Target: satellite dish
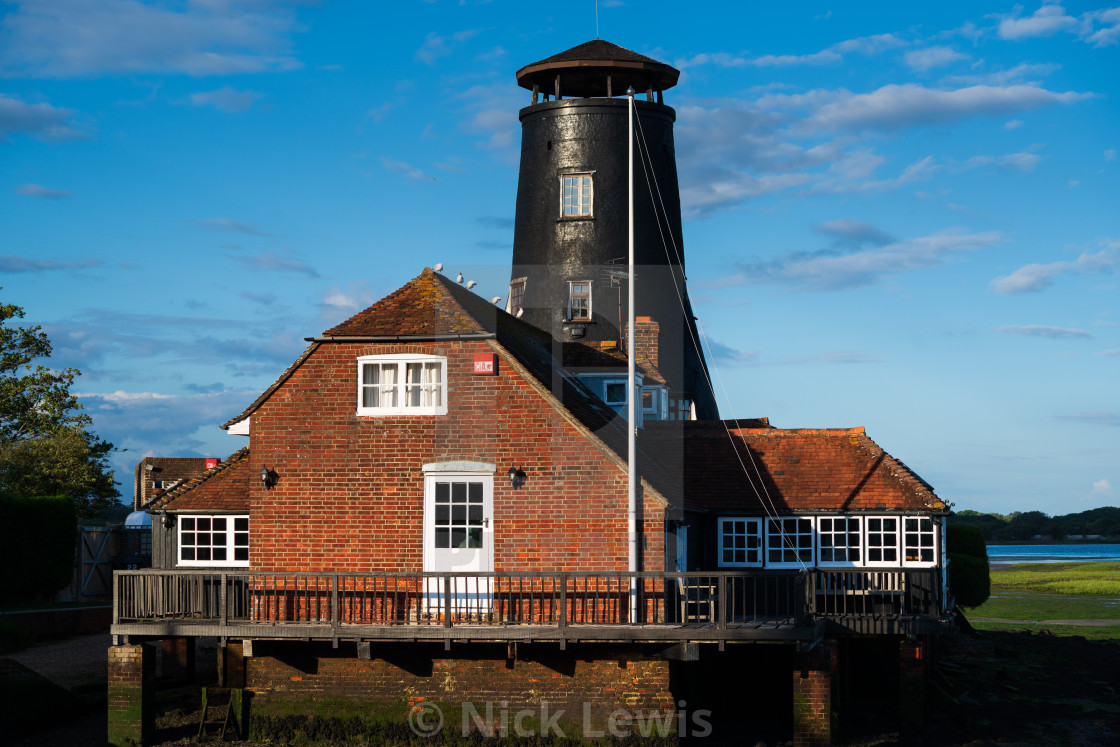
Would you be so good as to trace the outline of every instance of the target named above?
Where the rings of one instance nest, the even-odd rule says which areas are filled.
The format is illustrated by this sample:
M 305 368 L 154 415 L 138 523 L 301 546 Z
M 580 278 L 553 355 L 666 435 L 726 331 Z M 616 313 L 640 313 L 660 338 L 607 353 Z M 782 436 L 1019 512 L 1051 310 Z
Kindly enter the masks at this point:
M 496 296 L 491 299 L 491 303 L 497 305 L 501 300 L 501 296 Z
M 471 280 L 467 282 L 465 287 L 468 289 L 472 289 L 477 283 L 473 280 Z
M 433 267 L 434 271 L 438 272 L 442 271 L 443 267 L 443 263 L 438 263 Z
M 516 315 L 517 318 L 521 318 L 523 314 L 524 311 L 523 306 L 521 309 L 520 307 Z

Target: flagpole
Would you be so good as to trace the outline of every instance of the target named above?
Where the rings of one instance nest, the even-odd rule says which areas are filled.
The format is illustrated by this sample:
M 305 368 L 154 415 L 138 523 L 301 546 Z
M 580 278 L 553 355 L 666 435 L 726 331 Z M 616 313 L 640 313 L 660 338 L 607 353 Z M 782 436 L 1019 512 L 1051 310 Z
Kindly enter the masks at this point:
M 634 261 L 634 102 L 635 89 L 631 86 L 627 89 L 628 105 L 628 322 L 628 392 L 627 396 L 628 412 L 627 422 L 628 434 L 628 541 L 629 547 L 628 568 L 630 575 L 630 623 L 637 622 L 638 603 L 637 594 L 638 546 L 637 499 L 636 419 L 637 415 L 635 322 Z

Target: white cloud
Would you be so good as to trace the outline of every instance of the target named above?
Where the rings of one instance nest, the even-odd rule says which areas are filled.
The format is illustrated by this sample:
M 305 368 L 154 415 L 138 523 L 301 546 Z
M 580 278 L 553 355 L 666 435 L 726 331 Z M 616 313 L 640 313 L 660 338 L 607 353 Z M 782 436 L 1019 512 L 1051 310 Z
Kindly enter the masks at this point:
M 1012 334 L 1026 336 L 1041 337 L 1051 339 L 1092 339 L 1093 335 L 1083 330 L 1072 328 L 1065 328 L 1043 325 L 1008 325 L 997 328 L 998 332 L 1005 334 Z
M 1109 492 L 1113 489 L 1110 483 L 1107 479 L 1101 479 L 1093 482 L 1092 485 L 1093 492 L 1098 493 L 1104 493 Z
M 6 142 L 11 134 L 26 134 L 43 141 L 59 141 L 79 139 L 87 136 L 70 121 L 75 111 L 68 109 L 55 107 L 46 103 L 27 104 L 15 96 L 0 93 L 0 142 Z
M 708 340 L 707 345 L 709 355 L 713 361 L 720 364 L 733 366 L 751 364 L 757 362 L 759 354 L 757 350 L 745 351 L 733 348 L 713 340 Z
M 257 0 L 251 3 L 201 2 L 147 4 L 133 0 L 53 0 L 49 2 L 22 2 L 4 21 L 0 37 L 0 70 L 40 77 L 89 77 L 104 74 L 161 72 L 182 73 L 194 76 L 251 73 L 298 68 L 300 64 L 291 53 L 290 35 L 298 29 L 294 8 L 299 2 L 283 0 Z
M 1085 411 L 1064 416 L 1065 419 L 1079 420 L 1085 422 L 1109 426 L 1120 427 L 1120 414 L 1101 411 Z
M 895 239 L 872 224 L 852 219 L 838 219 L 820 224 L 814 229 L 819 233 L 831 237 L 839 242 L 857 245 L 865 244 L 884 245 L 892 242 Z
M 1057 266 L 1065 263 L 1045 264 L 1030 264 L 1018 269 L 1009 275 L 997 278 L 991 281 L 991 288 L 996 294 L 1005 295 L 1026 292 L 1037 292 L 1050 285 L 1050 279 L 1064 271 L 1064 267 Z
M 370 291 L 368 282 L 364 280 L 348 284 L 345 288 L 338 285 L 324 291 L 320 305 L 321 317 L 336 322 L 342 317 L 348 317 L 370 306 L 376 300 Z
M 740 264 L 735 275 L 719 281 L 714 285 L 763 284 L 784 285 L 811 291 L 833 291 L 873 285 L 887 277 L 910 271 L 942 265 L 957 259 L 961 254 L 995 246 L 1004 240 L 997 231 L 972 234 L 946 233 L 897 241 L 879 247 L 849 252 L 826 250 L 814 252 L 787 252 L 772 259 Z
M 394 159 L 384 155 L 381 159 L 382 165 L 385 169 L 401 174 L 412 180 L 435 180 L 421 169 L 412 166 L 406 162 Z
M 875 55 L 887 50 L 905 46 L 905 42 L 890 34 L 882 34 L 842 41 L 817 52 L 802 54 L 767 54 L 752 58 L 744 55 L 734 55 L 722 52 L 697 54 L 690 58 L 675 60 L 675 66 L 683 70 L 688 68 L 709 64 L 725 67 L 735 68 L 748 66 L 765 67 L 785 67 L 803 65 L 827 65 L 842 62 L 844 54 L 853 53 Z
M 216 90 L 191 94 L 189 98 L 193 106 L 210 106 L 220 111 L 231 113 L 240 113 L 249 110 L 262 95 L 253 91 L 239 91 L 227 86 Z
M 1004 86 L 1014 84 L 1040 85 L 1040 79 L 1052 74 L 1060 69 L 1060 65 L 1049 63 L 1021 63 L 1011 68 L 982 73 L 960 74 L 946 77 L 941 80 L 942 85 L 958 85 L 962 86 L 979 85 Z
M 505 163 L 516 163 L 519 152 L 520 127 L 515 117 L 510 117 L 510 112 L 516 112 L 525 103 L 520 90 L 503 82 L 475 85 L 460 93 L 456 98 L 465 102 L 470 118 L 463 125 L 466 130 L 484 137 L 482 148 L 497 152 Z
M 417 59 L 429 65 L 433 65 L 437 59 L 450 55 L 463 43 L 479 33 L 478 29 L 460 31 L 445 37 L 435 32 L 428 33 L 424 43 L 414 54 Z
M 1101 24 L 1102 28 L 1089 35 L 1087 40 L 1098 47 L 1116 45 L 1120 40 L 1120 7 L 1088 13 L 1085 17 L 1091 25 Z
M 69 191 L 53 189 L 32 183 L 28 183 L 15 188 L 14 192 L 21 195 L 30 197 L 53 200 L 64 199 L 72 197 L 73 193 Z
M 949 47 L 941 46 L 933 46 L 907 52 L 903 58 L 906 64 L 912 69 L 923 72 L 935 67 L 942 67 L 958 61 L 969 59 L 967 55 L 956 51 Z
M 1109 148 L 1104 153 L 1104 158 L 1106 162 L 1111 162 L 1116 160 L 1117 154 L 1116 149 Z
M 1078 24 L 1076 19 L 1066 14 L 1065 9 L 1058 3 L 1043 5 L 1030 16 L 1026 17 L 1020 17 L 1021 6 L 1016 6 L 1015 16 L 1002 16 L 997 31 L 1002 39 L 1020 39 L 1049 36 L 1064 31 L 1074 31 Z
M 85 269 L 103 264 L 101 260 L 92 258 L 75 261 L 61 261 L 30 258 L 6 254 L 0 256 L 0 271 L 13 274 L 69 269 Z
M 1059 93 L 1030 85 L 996 86 L 980 85 L 954 90 L 936 90 L 913 84 L 890 84 L 868 94 L 852 94 L 818 108 L 809 119 L 809 123 L 823 129 L 895 129 L 900 127 L 950 123 L 974 116 L 1004 116 L 1017 112 L 1055 105 L 1068 105 L 1087 98 L 1091 95 L 1073 92 Z
M 1019 128 L 1024 124 L 1022 120 L 1016 119 L 1012 119 L 1004 124 L 1004 128 L 1008 130 L 1014 130 Z
M 321 277 L 313 266 L 299 258 L 291 249 L 285 249 L 280 253 L 270 250 L 263 251 L 258 254 L 249 256 L 241 255 L 232 255 L 231 258 L 245 267 L 253 270 L 260 269 L 278 272 L 287 272 L 299 274 L 314 278 Z
M 1100 273 L 1109 274 L 1120 264 L 1120 242 L 1115 242 L 1098 252 L 1081 254 L 1075 261 L 1061 261 L 1045 264 L 1030 264 L 1018 269 L 1006 276 L 998 277 L 991 282 L 990 286 L 995 293 L 1002 295 L 1040 291 L 1051 285 L 1051 279 L 1069 271 L 1083 275 Z

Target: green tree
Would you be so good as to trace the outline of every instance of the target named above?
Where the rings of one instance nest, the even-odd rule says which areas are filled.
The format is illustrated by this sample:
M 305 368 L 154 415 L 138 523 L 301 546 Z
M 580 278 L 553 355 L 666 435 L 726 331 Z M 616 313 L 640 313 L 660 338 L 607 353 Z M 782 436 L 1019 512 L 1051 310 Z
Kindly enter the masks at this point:
M 63 495 L 73 501 L 78 518 L 84 520 L 96 517 L 115 504 L 118 495 L 108 457 L 115 447 L 94 434 L 89 427 L 92 422 L 70 390 L 80 371 L 73 368 L 55 370 L 36 362 L 50 357 L 52 349 L 48 336 L 37 326 L 17 326 L 10 321 L 24 318 L 24 309 L 13 304 L 0 304 L 0 492 L 13 495 L 34 496 Z

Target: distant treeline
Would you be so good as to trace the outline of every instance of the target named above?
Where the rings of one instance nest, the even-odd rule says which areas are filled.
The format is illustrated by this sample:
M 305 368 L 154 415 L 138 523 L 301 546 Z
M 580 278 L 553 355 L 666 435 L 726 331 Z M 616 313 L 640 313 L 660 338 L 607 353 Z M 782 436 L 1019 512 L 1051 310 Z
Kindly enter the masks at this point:
M 953 522 L 977 527 L 983 533 L 985 540 L 1027 540 L 1040 536 L 1055 539 L 1077 539 L 1089 536 L 1108 538 L 1120 538 L 1120 507 L 1102 507 L 1081 512 L 1052 517 L 1040 511 L 1016 512 L 1006 515 L 994 513 L 981 513 L 969 510 L 955 512 L 951 518 Z

